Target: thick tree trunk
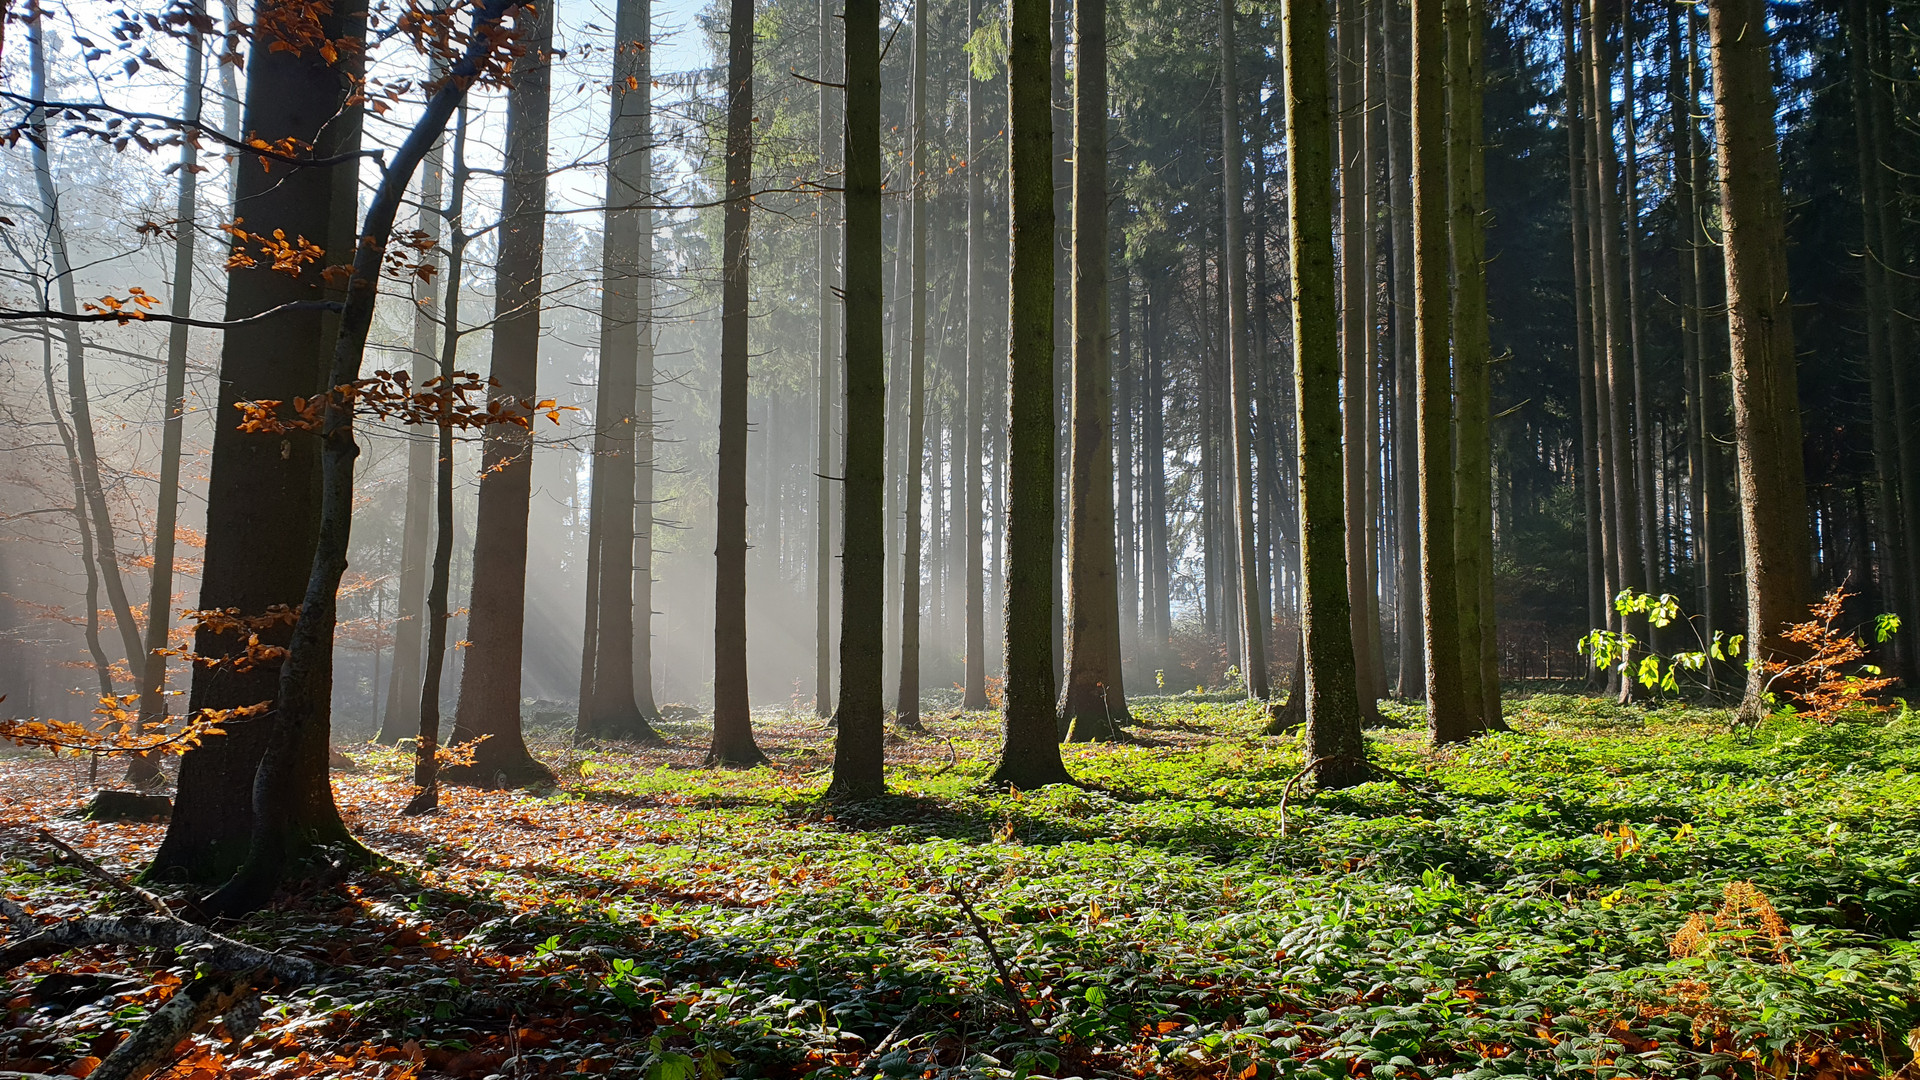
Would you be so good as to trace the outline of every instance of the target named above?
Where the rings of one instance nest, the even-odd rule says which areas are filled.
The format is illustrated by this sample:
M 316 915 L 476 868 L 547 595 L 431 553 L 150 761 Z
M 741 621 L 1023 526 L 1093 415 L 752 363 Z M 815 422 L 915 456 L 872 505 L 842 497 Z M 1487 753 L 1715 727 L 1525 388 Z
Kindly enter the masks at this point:
M 1481 124 L 1483 85 L 1477 0 L 1447 0 L 1450 224 L 1454 282 L 1452 322 L 1456 428 L 1455 481 L 1455 548 L 1465 712 L 1475 733 L 1505 728 L 1500 713 L 1499 672 L 1492 606 L 1492 523 L 1489 317 L 1484 251 L 1485 180 Z
M 635 504 L 637 439 L 643 420 L 636 407 L 643 383 L 650 398 L 652 377 L 652 215 L 651 5 L 649 0 L 623 0 L 617 5 L 611 94 L 599 344 L 599 394 L 596 406 L 589 547 L 588 620 L 582 659 L 582 692 L 575 737 L 660 742 L 650 721 L 658 718 L 649 699 L 643 708 L 636 690 L 635 639 Z
M 749 255 L 754 109 L 753 77 L 755 9 L 753 0 L 731 0 L 729 20 L 727 123 L 725 160 L 719 420 L 715 519 L 716 543 L 713 735 L 708 757 L 709 763 L 750 767 L 766 760 L 754 737 L 751 723 L 747 659 L 747 479 L 749 368 Z
M 1067 674 L 1061 707 L 1062 734 L 1074 741 L 1105 741 L 1117 737 L 1116 725 L 1128 718 L 1121 668 L 1112 444 L 1113 378 L 1111 363 L 1111 315 L 1108 304 L 1107 89 L 1106 0 L 1076 0 L 1074 7 L 1076 45 L 1072 281 L 1073 322 L 1071 444 L 1069 481 Z
M 319 523 L 320 442 L 303 432 L 276 436 L 241 432 L 232 420 L 237 402 L 315 396 L 324 386 L 339 317 L 322 311 L 298 311 L 224 331 L 207 500 L 207 521 L 198 609 L 233 609 L 246 617 L 266 617 L 275 606 L 297 609 L 306 590 Z M 207 883 L 226 879 L 244 859 L 253 827 L 253 783 L 274 717 L 234 722 L 183 754 L 169 829 L 146 873 L 149 878 Z M 317 53 L 249 49 L 244 130 L 269 141 L 292 137 L 313 145 L 316 158 L 352 154 L 360 146 L 360 112 L 346 103 L 352 64 L 329 65 Z M 325 168 L 262 169 L 251 163 L 236 172 L 235 198 L 249 232 L 306 236 L 337 255 L 353 251 L 357 233 L 357 162 Z M 230 270 L 225 311 L 238 319 L 286 303 L 310 300 L 325 287 L 324 266 L 314 262 L 295 276 L 259 267 Z M 255 705 L 276 699 L 278 675 L 270 664 L 243 672 L 195 665 L 187 713 Z M 324 735 L 315 760 L 303 763 L 304 806 L 315 815 L 305 823 L 324 840 L 345 835 L 326 792 L 327 751 Z M 195 634 L 194 651 L 205 658 L 243 653 L 251 632 L 221 633 L 203 626 Z M 321 20 L 321 32 L 331 39 L 361 36 L 364 5 L 341 4 Z M 257 633 L 262 644 L 283 647 L 291 643 L 291 625 L 278 620 Z M 277 538 L 265 550 L 260 537 Z
M 1449 370 L 1449 276 L 1446 115 L 1445 111 L 1446 39 L 1440 0 L 1412 0 L 1412 130 L 1416 351 L 1418 397 L 1421 563 L 1429 734 L 1435 744 L 1465 740 L 1478 730 L 1463 685 L 1455 541 L 1455 499 L 1452 457 L 1452 385 Z
M 1254 489 L 1252 439 L 1252 357 L 1247 325 L 1244 239 L 1241 184 L 1243 156 L 1239 116 L 1233 0 L 1221 0 L 1220 55 L 1222 85 L 1222 195 L 1224 208 L 1221 286 L 1226 313 L 1226 342 L 1230 442 L 1225 448 L 1232 454 L 1231 481 L 1232 529 L 1228 532 L 1238 557 L 1236 584 L 1240 623 L 1241 666 L 1249 696 L 1263 700 L 1272 696 L 1266 661 L 1270 615 L 1259 585 L 1254 520 Z
M 1072 783 L 1059 753 L 1052 641 L 1053 636 L 1052 573 L 1057 566 L 1054 515 L 1058 483 L 1054 448 L 1053 343 L 1053 193 L 1051 189 L 1051 109 L 1047 64 L 1048 18 L 1046 0 L 1011 0 L 1009 71 L 1009 138 L 1012 223 L 1010 280 L 1008 414 L 1009 449 L 1007 559 L 1005 602 L 1005 702 L 1001 756 L 989 783 L 1029 790 L 1051 783 Z
M 329 398 L 322 417 L 321 512 L 308 584 L 279 675 L 273 723 L 253 784 L 253 824 L 246 859 L 233 878 L 204 903 L 208 913 L 231 918 L 264 905 L 291 869 L 313 850 L 330 846 L 350 860 L 371 858 L 339 821 L 326 771 L 338 590 L 347 565 L 354 500 L 354 466 L 360 450 L 354 435 L 354 405 L 348 398 Z M 494 32 L 511 0 L 489 0 L 475 12 L 467 47 L 400 146 L 369 203 L 366 220 L 351 246 L 355 256 L 327 376 L 327 386 L 350 386 L 359 379 L 395 217 L 416 167 L 439 136 L 476 75 L 478 59 L 493 49 Z
M 854 800 L 884 793 L 885 708 L 883 702 L 885 521 L 884 516 L 885 422 L 886 416 L 881 188 L 883 172 L 880 141 L 880 0 L 845 0 L 846 85 L 844 143 L 846 224 L 844 229 L 846 422 L 839 700 L 831 793 Z
M 1737 452 L 1741 484 L 1750 665 L 1741 717 L 1755 723 L 1769 708 L 1763 699 L 1769 678 L 1762 661 L 1795 657 L 1801 650 L 1781 636 L 1787 625 L 1804 620 L 1811 590 L 1809 539 L 1792 317 L 1787 277 L 1783 192 L 1776 144 L 1775 103 L 1764 0 L 1711 0 L 1708 7 L 1719 149 L 1718 168 L 1723 222 Z
M 1341 409 L 1339 395 L 1341 369 L 1333 243 L 1333 145 L 1327 57 L 1328 9 L 1323 0 L 1288 0 L 1285 10 L 1285 71 L 1290 135 L 1286 149 L 1293 301 L 1296 418 L 1299 444 L 1302 601 L 1301 605 L 1303 693 L 1307 767 L 1320 787 L 1343 787 L 1364 781 L 1370 775 L 1355 682 L 1355 652 L 1349 605 Z
M 477 740 L 471 765 L 453 765 L 441 772 L 444 781 L 487 787 L 527 787 L 553 784 L 554 773 L 532 757 L 524 742 L 520 707 L 527 581 L 528 526 L 532 489 L 532 431 L 510 423 L 489 425 L 483 439 L 483 478 L 479 491 L 467 636 L 471 641 L 464 662 L 451 742 L 457 745 Z M 502 219 L 496 264 L 497 286 L 490 372 L 500 397 L 518 399 L 536 396 L 543 284 L 553 17 L 549 4 L 541 7 L 524 43 L 529 52 L 517 60 L 508 100 Z

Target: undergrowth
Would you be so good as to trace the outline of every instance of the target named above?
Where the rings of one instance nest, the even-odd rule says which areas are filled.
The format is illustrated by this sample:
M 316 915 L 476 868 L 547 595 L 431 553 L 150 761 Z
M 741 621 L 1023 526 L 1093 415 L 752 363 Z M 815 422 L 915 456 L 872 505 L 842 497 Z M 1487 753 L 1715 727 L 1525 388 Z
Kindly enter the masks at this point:
M 1251 706 L 1181 697 L 1136 701 L 1131 743 L 1062 748 L 1083 787 L 997 794 L 981 790 L 996 742 L 991 715 L 932 717 L 935 735 L 894 749 L 888 798 L 850 807 L 820 802 L 831 743 L 809 718 L 768 714 L 760 723 L 781 767 L 737 772 L 696 768 L 703 730 L 669 725 L 670 749 L 597 748 L 567 754 L 552 793 L 451 792 L 443 814 L 416 824 L 393 816 L 407 796 L 405 751 L 359 750 L 365 773 L 337 779 L 361 837 L 398 863 L 237 929 L 240 936 L 329 958 L 343 978 L 275 1000 L 253 1041 L 215 1054 L 232 1071 L 299 1024 L 328 1052 L 414 1075 L 847 1076 L 1908 1077 L 1920 1030 L 1920 722 L 1820 727 L 1784 720 L 1730 734 L 1726 715 L 1673 706 L 1649 711 L 1586 698 L 1534 696 L 1509 703 L 1514 731 L 1436 754 L 1421 747 L 1418 711 L 1391 709 L 1396 726 L 1370 733 L 1375 757 L 1403 777 L 1336 793 L 1287 792 L 1303 761 L 1297 741 L 1258 735 L 1263 718 Z M 42 909 L 88 904 L 80 878 L 10 844 L 3 891 Z M 158 834 L 125 825 L 64 834 L 132 868 Z M 14 1026 L 74 1024 L 34 1003 L 40 971 L 14 980 Z M 99 1010 L 64 1046 L 138 1017 Z M 9 808 L 17 822 L 42 813 L 39 802 Z

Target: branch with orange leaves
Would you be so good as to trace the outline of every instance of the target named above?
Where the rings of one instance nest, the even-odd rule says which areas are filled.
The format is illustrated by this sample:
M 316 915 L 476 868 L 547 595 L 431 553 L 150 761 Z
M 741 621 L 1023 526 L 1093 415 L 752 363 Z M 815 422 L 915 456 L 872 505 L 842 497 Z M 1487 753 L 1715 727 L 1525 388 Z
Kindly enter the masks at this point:
M 193 714 L 177 731 L 136 730 L 138 694 L 103 696 L 94 712 L 108 722 L 97 729 L 69 721 L 20 717 L 0 718 L 0 738 L 19 746 L 47 748 L 59 753 L 107 755 L 139 755 L 153 753 L 183 753 L 209 736 L 225 734 L 223 723 L 255 717 L 271 709 L 271 701 L 225 709 L 203 709 Z
M 73 322 L 115 322 L 123 326 L 131 322 L 147 322 L 184 325 L 197 328 L 221 330 L 244 326 L 294 312 L 340 312 L 344 305 L 335 301 L 298 301 L 279 305 L 249 316 L 227 320 L 202 319 L 146 310 L 156 300 L 135 286 L 126 298 L 103 296 L 98 304 L 88 302 L 80 313 L 49 309 L 22 309 L 0 308 L 0 322 L 38 320 Z
M 294 398 L 291 404 L 273 399 L 235 403 L 243 417 L 238 430 L 251 433 L 281 434 L 294 431 L 321 431 L 328 405 L 338 402 L 377 417 L 409 425 L 446 426 L 457 428 L 482 428 L 498 424 L 510 424 L 531 429 L 534 417 L 543 413 L 556 425 L 562 412 L 578 410 L 576 406 L 561 406 L 553 399 L 484 397 L 486 392 L 500 385 L 496 378 L 481 379 L 475 372 L 455 372 L 450 379 L 430 378 L 415 391 L 408 370 L 378 371 L 372 377 L 339 386 L 313 398 Z

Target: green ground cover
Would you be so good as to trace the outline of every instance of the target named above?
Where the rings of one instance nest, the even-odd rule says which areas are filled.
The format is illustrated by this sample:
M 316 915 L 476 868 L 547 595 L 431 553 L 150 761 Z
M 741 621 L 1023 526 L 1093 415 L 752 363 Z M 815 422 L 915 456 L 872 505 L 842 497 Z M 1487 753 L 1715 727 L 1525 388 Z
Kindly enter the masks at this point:
M 1877 1076 L 1911 1075 L 1920 1020 L 1920 718 L 1818 728 L 1783 719 L 1735 734 L 1723 712 L 1618 707 L 1586 698 L 1537 696 L 1509 703 L 1515 731 L 1437 754 L 1423 749 L 1416 714 L 1393 712 L 1407 727 L 1371 732 L 1374 756 L 1396 776 L 1337 794 L 1303 790 L 1297 741 L 1257 735 L 1261 719 L 1246 706 L 1178 697 L 1139 701 L 1131 744 L 1066 747 L 1069 766 L 1088 786 L 1000 794 L 980 790 L 996 741 L 990 715 L 933 717 L 937 737 L 896 747 L 889 798 L 853 806 L 820 803 L 831 741 L 808 717 L 764 716 L 763 740 L 783 766 L 734 773 L 696 768 L 702 732 L 678 728 L 668 751 L 561 750 L 563 786 L 549 793 L 468 793 L 428 823 L 401 823 L 392 812 L 406 797 L 403 754 L 375 751 L 339 787 L 363 837 L 398 866 L 348 880 L 360 914 L 328 922 L 310 900 L 237 930 L 262 941 L 311 942 L 361 973 L 280 1001 L 265 1026 L 315 1021 L 339 1045 L 430 1047 L 422 1075 L 453 1071 L 448 1054 L 499 1038 L 498 1022 L 473 1018 L 476 995 L 570 1018 L 547 1050 L 513 1055 L 522 1072 L 602 1071 L 663 1077 L 798 1076 Z M 369 922 L 412 930 L 403 941 L 436 978 L 383 975 L 381 951 L 338 941 Z M 81 886 L 9 848 L 5 889 L 16 897 Z M 494 1057 L 470 1075 L 507 1075 Z

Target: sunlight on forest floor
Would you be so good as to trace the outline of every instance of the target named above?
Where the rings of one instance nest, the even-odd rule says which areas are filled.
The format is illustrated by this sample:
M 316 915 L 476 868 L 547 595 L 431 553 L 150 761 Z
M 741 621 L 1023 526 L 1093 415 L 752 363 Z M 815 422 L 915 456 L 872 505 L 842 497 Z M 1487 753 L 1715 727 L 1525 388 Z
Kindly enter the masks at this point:
M 890 797 L 854 806 L 821 804 L 832 734 L 811 716 L 765 712 L 755 727 L 776 768 L 704 770 L 705 728 L 666 725 L 669 747 L 575 749 L 555 736 L 533 741 L 563 781 L 550 793 L 450 790 L 429 819 L 397 817 L 410 792 L 405 751 L 349 745 L 359 770 L 335 774 L 336 793 L 355 833 L 396 865 L 308 890 L 234 934 L 336 965 L 338 980 L 273 999 L 260 1032 L 233 1047 L 208 1039 L 169 1076 L 527 1076 L 584 1073 L 673 1078 L 740 1076 L 1744 1076 L 1859 1077 L 1907 1075 L 1920 1032 L 1920 721 L 1818 728 L 1777 720 L 1755 734 L 1729 734 L 1724 712 L 1623 709 L 1591 699 L 1537 696 L 1509 703 L 1515 733 L 1428 753 L 1416 710 L 1390 710 L 1405 727 L 1371 732 L 1377 758 L 1401 777 L 1334 794 L 1302 791 L 1296 739 L 1261 737 L 1252 707 L 1182 696 L 1138 701 L 1132 743 L 1063 748 L 1084 788 L 1000 794 L 980 790 L 998 740 L 993 715 L 930 715 L 929 732 L 889 746 Z M 0 1067 L 55 1072 L 95 1055 L 159 1001 L 168 979 L 131 952 L 97 949 L 13 971 Z M 4 893 L 47 915 L 111 906 L 18 826 L 45 826 L 118 872 L 133 874 L 157 845 L 162 825 L 85 823 L 57 817 L 87 794 L 83 762 L 2 755 Z M 57 969 L 132 978 L 113 995 L 70 1011 L 38 998 L 37 979 Z

